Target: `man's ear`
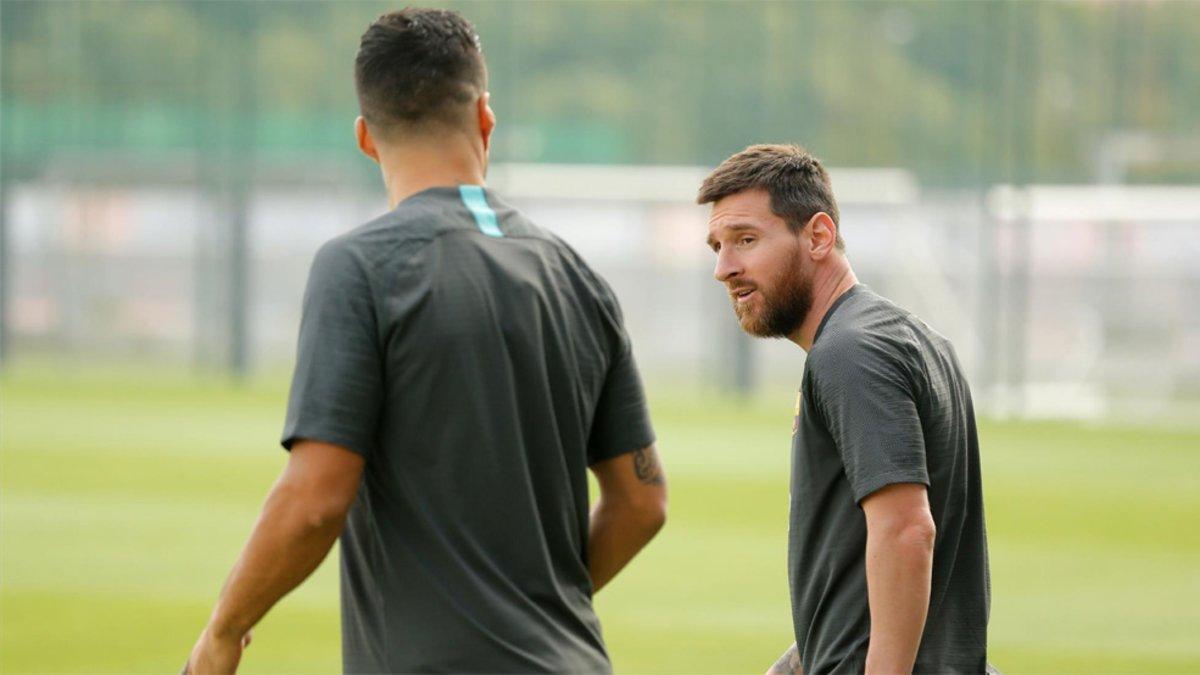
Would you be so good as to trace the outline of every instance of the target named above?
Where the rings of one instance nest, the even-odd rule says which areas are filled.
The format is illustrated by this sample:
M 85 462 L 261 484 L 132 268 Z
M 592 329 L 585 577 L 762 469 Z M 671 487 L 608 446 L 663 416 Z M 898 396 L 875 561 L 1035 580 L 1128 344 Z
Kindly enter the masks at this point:
M 491 136 L 496 124 L 496 117 L 494 112 L 489 105 L 490 93 L 485 91 L 479 99 L 477 103 L 477 111 L 479 126 L 482 137 L 483 145 L 485 152 L 489 150 Z
M 355 133 L 358 146 L 362 153 L 377 163 L 379 162 L 379 154 L 372 136 L 363 117 L 359 115 L 355 121 Z
M 826 212 L 818 212 L 812 216 L 804 228 L 810 232 L 810 252 L 814 260 L 821 260 L 835 250 L 837 235 L 837 225 Z

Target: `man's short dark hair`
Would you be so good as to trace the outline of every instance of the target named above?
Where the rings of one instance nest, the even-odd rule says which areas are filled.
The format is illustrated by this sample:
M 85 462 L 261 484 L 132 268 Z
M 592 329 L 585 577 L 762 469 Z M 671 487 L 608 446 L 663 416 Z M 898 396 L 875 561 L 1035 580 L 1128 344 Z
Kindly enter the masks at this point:
M 463 107 L 478 98 L 486 89 L 487 75 L 478 34 L 470 22 L 454 11 L 438 9 L 408 8 L 380 16 L 363 34 L 355 63 L 355 82 L 361 113 L 372 129 L 387 133 L 397 127 L 424 128 L 430 125 L 454 125 L 460 121 Z
M 841 236 L 838 209 L 828 174 L 822 164 L 802 147 L 788 144 L 764 144 L 751 146 L 727 159 L 706 178 L 701 187 L 697 199 L 698 204 L 713 203 L 725 197 L 752 189 L 763 189 L 769 194 L 771 211 L 786 221 L 793 232 L 798 232 L 817 212 L 824 212 L 839 226 L 835 243 L 838 249 L 844 249 L 844 242 Z

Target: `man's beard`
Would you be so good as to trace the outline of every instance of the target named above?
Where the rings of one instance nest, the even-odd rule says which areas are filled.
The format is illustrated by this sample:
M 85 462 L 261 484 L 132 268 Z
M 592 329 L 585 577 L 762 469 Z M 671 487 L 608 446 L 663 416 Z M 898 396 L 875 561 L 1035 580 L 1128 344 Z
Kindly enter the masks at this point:
M 768 286 L 758 285 L 756 289 L 760 296 L 760 307 L 756 313 L 745 303 L 734 302 L 734 309 L 743 330 L 756 337 L 767 338 L 787 338 L 802 324 L 812 306 L 812 278 L 801 269 L 801 260 L 796 256 L 792 264 L 788 265 Z

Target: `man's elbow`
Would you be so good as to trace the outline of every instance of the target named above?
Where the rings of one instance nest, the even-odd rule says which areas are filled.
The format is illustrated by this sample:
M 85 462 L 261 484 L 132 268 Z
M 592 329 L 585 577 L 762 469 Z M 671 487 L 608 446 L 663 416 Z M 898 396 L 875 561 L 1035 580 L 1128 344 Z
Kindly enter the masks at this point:
M 668 509 L 667 493 L 664 485 L 658 498 L 651 501 L 645 510 L 645 524 L 648 530 L 653 534 L 657 534 L 666 524 Z
M 307 508 L 305 513 L 304 522 L 308 529 L 315 532 L 324 532 L 335 529 L 339 533 L 344 526 L 348 510 L 345 506 L 331 503 L 313 505 Z
M 662 529 L 667 520 L 668 506 L 667 492 L 665 484 L 646 490 L 635 499 L 628 500 L 625 509 L 627 519 L 631 525 L 651 536 L 655 534 Z
M 339 534 L 344 525 L 351 503 L 315 491 L 304 486 L 283 482 L 276 486 L 274 497 L 297 528 L 306 532 L 320 533 L 336 530 Z
M 877 518 L 867 518 L 868 537 L 880 543 L 885 543 L 890 546 L 897 546 L 910 550 L 933 550 L 936 540 L 937 531 L 932 516 L 928 511 L 923 512 L 918 511 L 900 514 L 890 514 Z
M 931 552 L 934 550 L 937 535 L 936 526 L 930 518 L 929 520 L 911 524 L 905 531 L 904 536 L 906 541 L 912 545 Z
M 891 528 L 889 533 L 896 544 L 910 550 L 925 552 L 932 554 L 936 541 L 936 526 L 931 517 L 914 517 L 897 524 Z

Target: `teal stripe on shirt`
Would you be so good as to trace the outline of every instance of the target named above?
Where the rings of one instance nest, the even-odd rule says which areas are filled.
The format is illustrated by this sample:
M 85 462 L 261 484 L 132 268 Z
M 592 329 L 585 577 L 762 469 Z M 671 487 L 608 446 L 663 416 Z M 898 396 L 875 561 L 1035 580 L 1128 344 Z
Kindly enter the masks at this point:
M 473 216 L 481 232 L 491 237 L 504 237 L 503 233 L 499 227 L 496 212 L 488 205 L 483 187 L 476 185 L 460 185 L 459 189 L 461 198 L 464 204 Z

